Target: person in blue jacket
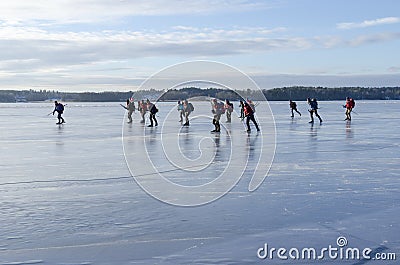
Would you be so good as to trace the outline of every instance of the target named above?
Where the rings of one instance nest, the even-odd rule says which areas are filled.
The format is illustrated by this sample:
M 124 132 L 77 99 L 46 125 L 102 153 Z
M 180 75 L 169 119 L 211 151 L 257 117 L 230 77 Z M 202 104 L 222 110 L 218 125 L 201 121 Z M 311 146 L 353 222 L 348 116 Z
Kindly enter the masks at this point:
M 313 99 L 307 98 L 307 102 L 310 106 L 310 108 L 309 110 L 311 119 L 309 123 L 313 123 L 314 121 L 313 115 L 315 114 L 315 116 L 319 119 L 320 123 L 322 123 L 322 119 L 318 113 L 318 103 L 316 99 L 314 97 Z
M 54 115 L 56 111 L 58 114 L 57 119 L 58 117 L 58 121 L 57 124 L 61 124 L 65 123 L 65 121 L 62 116 L 64 110 L 64 106 L 63 104 L 56 101 L 53 103 L 55 103 L 55 107 L 53 111 L 53 115 Z

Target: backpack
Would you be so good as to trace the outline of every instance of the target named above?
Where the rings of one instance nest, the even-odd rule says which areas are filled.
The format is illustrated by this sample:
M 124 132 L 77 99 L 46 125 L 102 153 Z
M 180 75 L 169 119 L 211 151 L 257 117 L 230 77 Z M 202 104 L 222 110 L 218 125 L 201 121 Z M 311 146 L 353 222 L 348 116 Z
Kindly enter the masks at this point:
M 318 109 L 318 103 L 314 98 L 310 103 L 311 109 L 314 110 Z
M 253 112 L 254 114 L 256 112 L 255 105 L 252 101 L 250 104 L 249 102 L 249 105 L 251 109 Z
M 230 112 L 232 112 L 234 108 L 234 107 L 233 103 L 229 102 L 228 106 L 229 104 L 229 108 Z
M 65 111 L 64 110 L 64 105 L 60 103 L 58 105 L 57 103 L 56 110 L 56 111 L 61 112 Z
M 188 110 L 189 108 L 190 112 L 193 112 L 194 111 L 194 107 L 192 103 L 188 103 Z
M 152 114 L 155 114 L 159 111 L 155 105 L 156 104 L 153 104 L 150 110 L 151 115 Z
M 217 113 L 224 114 L 225 112 L 225 108 L 223 103 L 221 102 L 219 102 L 217 106 Z
M 254 111 L 251 105 L 249 104 L 245 104 L 244 107 L 244 112 L 245 116 L 251 115 L 254 114 Z
M 355 106 L 355 101 L 352 99 L 350 99 L 350 104 L 353 109 Z

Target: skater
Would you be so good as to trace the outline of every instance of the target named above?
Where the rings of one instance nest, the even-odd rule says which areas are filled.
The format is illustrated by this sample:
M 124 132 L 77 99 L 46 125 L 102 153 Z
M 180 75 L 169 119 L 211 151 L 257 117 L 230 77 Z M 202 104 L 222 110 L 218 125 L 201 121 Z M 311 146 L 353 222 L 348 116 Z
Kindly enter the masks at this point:
M 153 120 L 154 122 L 154 126 L 158 126 L 158 122 L 156 118 L 156 114 L 158 111 L 158 110 L 154 103 L 151 103 L 149 99 L 147 99 L 147 108 L 150 112 L 150 116 L 149 117 L 150 121 L 150 125 L 147 126 L 149 127 L 153 127 Z
M 293 119 L 294 115 L 294 111 L 296 111 L 301 117 L 301 113 L 297 110 L 297 103 L 291 100 L 290 99 L 290 103 L 289 103 L 291 111 L 291 116 Z
M 212 99 L 211 102 L 212 106 L 213 120 L 213 124 L 215 127 L 215 129 L 210 132 L 214 132 L 219 133 L 220 131 L 220 122 L 219 122 L 221 115 L 225 113 L 224 105 L 222 102 L 218 102 L 218 100 L 216 99 Z
M 318 103 L 316 99 L 314 97 L 313 99 L 307 98 L 307 101 L 311 108 L 310 111 L 309 109 L 311 119 L 309 123 L 313 123 L 314 121 L 313 115 L 315 112 L 315 116 L 319 119 L 320 123 L 322 123 L 322 120 L 318 113 Z
M 183 105 L 183 109 L 185 120 L 185 124 L 184 122 L 183 126 L 189 126 L 189 117 L 190 113 L 194 111 L 194 107 L 192 103 L 191 103 L 186 100 L 184 100 Z
M 347 109 L 345 113 L 346 115 L 345 122 L 346 120 L 351 121 L 351 113 L 353 109 L 355 106 L 355 102 L 352 98 L 346 97 L 346 101 L 345 105 L 342 106 Z
M 244 115 L 246 118 L 247 132 L 251 132 L 250 123 L 250 119 L 253 122 L 258 132 L 259 131 L 260 131 L 259 127 L 255 119 L 254 114 L 254 110 L 248 102 L 245 102 L 244 105 Z
M 233 103 L 232 103 L 227 99 L 226 98 L 224 107 L 225 109 L 226 115 L 227 121 L 225 122 L 230 123 L 231 123 L 231 117 L 233 110 Z
M 177 109 L 179 113 L 180 117 L 180 118 L 179 122 L 183 122 L 184 110 L 184 105 L 182 101 L 178 101 Z
M 134 111 L 135 113 L 135 105 L 133 100 L 127 99 L 126 104 L 126 108 L 128 111 L 128 123 L 132 123 L 132 115 Z
M 141 112 L 141 102 L 139 99 L 137 102 L 137 110 L 140 114 Z
M 249 105 L 253 111 L 254 114 L 256 111 L 255 109 L 256 105 L 253 101 L 247 98 L 246 101 Z
M 240 106 L 240 117 L 238 117 L 242 120 L 245 118 L 244 113 L 244 101 L 241 100 L 240 103 L 239 108 Z
M 56 101 L 53 103 L 55 103 L 55 107 L 52 113 L 54 115 L 55 112 L 59 113 L 58 114 L 57 119 L 58 117 L 58 122 L 55 124 L 61 124 L 65 123 L 65 121 L 61 115 L 62 115 L 64 110 L 64 106 L 63 104 Z
M 142 119 L 140 122 L 141 123 L 145 123 L 145 115 L 147 111 L 147 105 L 144 100 L 142 100 L 138 102 L 138 109 L 140 112 Z

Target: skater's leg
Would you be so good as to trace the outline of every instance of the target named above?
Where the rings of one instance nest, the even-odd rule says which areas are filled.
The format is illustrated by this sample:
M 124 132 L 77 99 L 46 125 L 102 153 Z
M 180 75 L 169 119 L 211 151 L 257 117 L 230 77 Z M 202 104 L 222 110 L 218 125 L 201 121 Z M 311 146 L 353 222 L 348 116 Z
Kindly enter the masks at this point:
M 219 132 L 220 132 L 220 121 L 219 123 L 221 116 L 221 114 L 217 114 L 215 118 L 216 118 L 216 131 Z
M 153 114 L 150 114 L 149 117 L 150 123 L 149 127 L 153 127 Z
M 226 114 L 228 124 L 229 123 L 231 122 L 231 112 L 227 111 Z
M 220 123 L 218 120 L 216 123 L 216 131 L 219 132 L 220 132 Z
M 214 126 L 214 130 L 211 132 L 216 132 L 217 130 L 217 120 L 215 119 L 215 115 L 212 122 L 212 123 Z
M 189 117 L 190 113 L 189 112 L 185 112 L 185 124 L 183 125 L 188 126 L 189 126 Z
M 318 117 L 319 121 L 322 122 L 322 120 L 317 111 L 316 109 L 315 112 L 316 117 Z
M 250 126 L 250 122 L 251 118 L 249 114 L 246 118 L 246 122 L 247 130 L 249 133 L 251 131 Z
M 158 122 L 156 118 L 156 114 L 153 114 L 153 119 L 155 123 L 155 126 L 158 126 Z
M 132 113 L 130 110 L 128 113 L 128 123 L 132 123 Z
M 254 115 L 251 115 L 251 119 L 255 126 L 258 132 L 259 131 L 260 131 L 258 124 L 255 119 Z
M 311 110 L 309 111 L 310 115 L 310 119 L 311 117 L 310 123 L 313 123 L 314 122 L 313 113 L 315 111 Z

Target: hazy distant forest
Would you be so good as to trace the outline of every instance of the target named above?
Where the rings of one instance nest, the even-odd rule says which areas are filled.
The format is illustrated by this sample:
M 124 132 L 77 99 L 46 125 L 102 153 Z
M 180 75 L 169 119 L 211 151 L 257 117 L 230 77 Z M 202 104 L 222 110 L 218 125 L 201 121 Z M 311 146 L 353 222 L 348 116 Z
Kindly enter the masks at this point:
M 79 93 L 73 92 L 62 92 L 46 90 L 28 90 L 24 91 L 8 90 L 0 90 L 0 102 L 36 102 L 58 100 L 72 102 L 122 102 L 129 98 L 134 97 L 135 100 L 139 100 L 149 98 L 153 100 L 164 101 L 173 101 L 186 99 L 196 97 L 207 97 L 218 98 L 222 100 L 227 99 L 234 101 L 240 100 L 245 97 L 254 100 L 264 100 L 264 95 L 267 100 L 271 101 L 304 100 L 308 97 L 320 100 L 343 100 L 348 96 L 358 100 L 390 100 L 388 99 L 400 100 L 400 87 L 384 87 L 376 88 L 354 87 L 329 88 L 325 87 L 286 87 L 260 91 L 246 90 L 240 90 L 236 92 L 231 90 L 226 90 L 215 88 L 202 89 L 194 87 L 190 87 L 177 90 L 173 89 L 163 92 L 154 90 L 121 92 L 83 92 Z

